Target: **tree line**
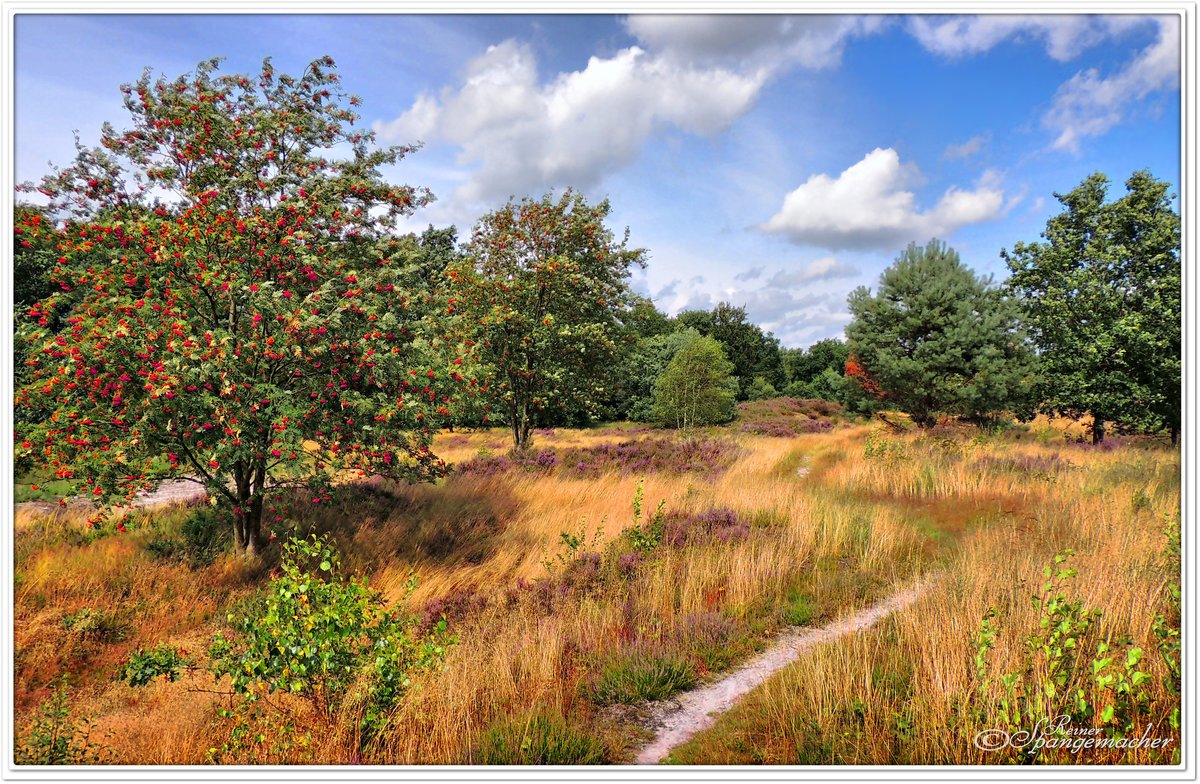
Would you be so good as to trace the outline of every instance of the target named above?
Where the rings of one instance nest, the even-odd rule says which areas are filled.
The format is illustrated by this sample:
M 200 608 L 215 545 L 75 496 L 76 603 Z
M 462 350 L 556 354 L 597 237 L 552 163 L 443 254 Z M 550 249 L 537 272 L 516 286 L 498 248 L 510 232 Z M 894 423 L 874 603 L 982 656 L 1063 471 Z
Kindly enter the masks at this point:
M 219 75 L 216 59 L 174 79 L 143 77 L 121 88 L 130 124 L 124 131 L 105 124 L 99 148 L 80 147 L 74 162 L 23 188 L 45 203 L 19 205 L 15 225 L 16 470 L 49 472 L 109 509 L 166 477 L 198 480 L 230 509 L 239 549 L 252 556 L 261 546 L 264 509 L 277 491 L 303 486 L 314 504 L 328 502 L 334 479 L 350 473 L 429 481 L 447 470 L 431 448 L 433 434 L 446 427 L 504 426 L 518 451 L 529 447 L 536 428 L 624 419 L 684 427 L 731 421 L 737 402 L 785 395 L 834 399 L 864 413 L 883 407 L 906 409 L 923 426 L 946 414 L 980 421 L 1002 413 L 1094 414 L 1096 439 L 1107 422 L 1146 432 L 1179 432 L 1180 318 L 1179 223 L 1165 185 L 1141 171 L 1128 180 L 1129 195 L 1109 203 L 1102 174 L 1060 198 L 1066 210 L 1051 221 L 1042 240 L 1001 252 L 1013 273 L 1002 287 L 978 277 L 942 242 L 910 246 L 882 276 L 878 290 L 852 292 L 847 338 L 789 350 L 731 302 L 669 316 L 629 287 L 631 273 L 648 255 L 608 227 L 609 202 L 591 203 L 577 191 L 511 200 L 482 217 L 463 241 L 454 227 L 402 235 L 396 226 L 433 197 L 423 188 L 390 184 L 381 170 L 402 160 L 413 148 L 376 146 L 372 132 L 358 129 L 357 98 L 344 92 L 331 58 L 320 58 L 297 77 L 278 73 L 267 59 L 257 75 Z

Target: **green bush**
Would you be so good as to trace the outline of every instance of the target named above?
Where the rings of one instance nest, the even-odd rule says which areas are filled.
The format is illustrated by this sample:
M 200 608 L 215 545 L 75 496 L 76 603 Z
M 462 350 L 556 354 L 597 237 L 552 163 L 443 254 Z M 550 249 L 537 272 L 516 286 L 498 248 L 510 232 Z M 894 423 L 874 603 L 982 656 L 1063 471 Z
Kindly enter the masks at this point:
M 172 682 L 178 680 L 182 670 L 192 666 L 192 661 L 176 648 L 163 643 L 150 650 L 140 649 L 132 653 L 129 660 L 118 669 L 116 677 L 134 687 L 143 686 L 149 683 L 156 677 L 163 676 Z
M 507 717 L 495 722 L 486 732 L 476 748 L 474 763 L 486 765 L 590 765 L 607 763 L 608 759 L 604 743 L 576 728 L 560 715 L 542 710 L 515 717 Z
M 14 760 L 17 765 L 75 765 L 103 762 L 104 748 L 89 739 L 92 724 L 85 720 L 76 722 L 72 720 L 67 688 L 60 682 L 53 690 L 50 697 L 38 706 L 34 720 L 24 738 L 18 742 L 14 751 Z
M 623 704 L 632 704 L 663 699 L 693 686 L 697 679 L 694 667 L 691 663 L 671 652 L 656 652 L 644 649 L 636 649 L 618 654 L 604 662 L 585 688 L 589 698 L 598 705 Z
M 1039 615 L 1038 627 L 1024 637 L 1022 668 L 1001 674 L 993 681 L 989 655 L 1000 633 L 993 609 L 984 616 L 974 641 L 976 651 L 974 663 L 980 708 L 978 716 L 992 726 L 1005 725 L 1015 728 L 1033 727 L 1060 716 L 1068 716 L 1073 723 L 1095 727 L 1106 738 L 1120 738 L 1136 731 L 1140 717 L 1147 715 L 1150 699 L 1148 674 L 1140 668 L 1143 652 L 1128 639 L 1100 638 L 1099 627 L 1102 612 L 1087 606 L 1082 599 L 1068 597 L 1066 591 L 1076 571 L 1066 564 L 1073 551 L 1067 549 L 1055 556 L 1053 562 L 1044 569 L 1041 591 L 1032 596 Z M 1039 754 L 1037 746 L 1025 752 L 1032 758 Z M 994 696 L 996 682 L 1000 685 L 998 701 Z
M 218 633 L 210 651 L 214 676 L 229 676 L 235 692 L 252 700 L 264 693 L 287 692 L 306 698 L 319 712 L 329 715 L 338 708 L 352 682 L 365 680 L 370 684 L 362 719 L 363 738 L 369 739 L 383 726 L 387 713 L 408 688 L 415 673 L 439 666 L 447 646 L 455 640 L 445 634 L 445 621 L 439 622 L 428 636 L 418 636 L 419 619 L 399 609 L 386 607 L 380 595 L 369 588 L 367 579 L 341 579 L 340 558 L 326 536 L 289 540 L 283 547 L 278 576 L 272 578 L 261 602 L 248 603 L 242 617 L 227 616 L 237 633 L 232 641 Z M 415 589 L 415 580 L 410 580 L 409 590 Z

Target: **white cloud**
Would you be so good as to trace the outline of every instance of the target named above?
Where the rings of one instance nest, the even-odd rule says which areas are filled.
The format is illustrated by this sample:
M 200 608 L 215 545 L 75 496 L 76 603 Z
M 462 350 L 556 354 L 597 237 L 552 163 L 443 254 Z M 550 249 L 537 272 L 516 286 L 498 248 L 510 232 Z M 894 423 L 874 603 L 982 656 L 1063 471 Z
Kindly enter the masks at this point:
M 692 63 L 737 63 L 745 66 L 774 68 L 786 65 L 797 65 L 810 69 L 823 69 L 838 65 L 847 41 L 854 37 L 872 34 L 883 27 L 886 18 L 878 16 L 794 15 L 715 15 L 671 14 L 667 15 L 631 15 L 625 21 L 626 29 L 650 49 L 671 59 Z
M 1159 38 L 1113 74 L 1104 77 L 1094 68 L 1079 72 L 1058 88 L 1051 107 L 1042 118 L 1043 125 L 1057 133 L 1052 148 L 1076 151 L 1083 137 L 1101 135 L 1122 120 L 1131 104 L 1155 92 L 1178 88 L 1180 76 L 1180 39 L 1179 16 L 1159 17 Z
M 902 164 L 896 150 L 877 148 L 835 178 L 825 174 L 813 175 L 803 184 L 786 195 L 782 207 L 762 228 L 767 231 L 782 234 L 794 242 L 836 249 L 893 249 L 912 241 L 922 241 L 934 236 L 943 237 L 964 226 L 997 218 L 1015 203 L 1012 199 L 1007 203 L 994 172 L 986 171 L 972 191 L 950 186 L 931 209 L 921 211 L 916 206 L 914 192 L 905 188 L 919 180 L 920 172 L 913 164 Z
M 374 126 L 382 141 L 446 143 L 459 147 L 458 163 L 472 168 L 468 181 L 461 186 L 456 197 L 472 202 L 489 201 L 570 184 L 584 189 L 594 184 L 611 168 L 632 162 L 647 139 L 663 127 L 703 135 L 719 132 L 751 108 L 768 74 L 761 68 L 746 74 L 720 67 L 699 68 L 647 54 L 637 46 L 624 49 L 609 58 L 592 57 L 584 70 L 560 74 L 544 86 L 538 83 L 536 62 L 529 48 L 512 40 L 493 46 L 469 64 L 461 86 L 444 88 L 438 96 L 421 95 L 401 117 Z
M 979 152 L 988 140 L 988 138 L 982 135 L 977 135 L 960 144 L 952 144 L 947 146 L 943 153 L 943 158 L 967 158 Z
M 1050 57 L 1064 62 L 1072 59 L 1088 48 L 1125 32 L 1143 22 L 1145 18 L 1128 15 L 1027 15 L 1023 16 L 996 14 L 995 15 L 912 17 L 908 20 L 908 30 L 924 48 L 939 55 L 955 58 L 984 53 L 1007 39 L 1042 41 Z
M 853 267 L 841 262 L 834 256 L 828 256 L 813 261 L 798 269 L 786 270 L 780 270 L 768 279 L 766 283 L 767 287 L 788 288 L 817 281 L 830 280 L 840 278 L 852 277 L 859 272 Z

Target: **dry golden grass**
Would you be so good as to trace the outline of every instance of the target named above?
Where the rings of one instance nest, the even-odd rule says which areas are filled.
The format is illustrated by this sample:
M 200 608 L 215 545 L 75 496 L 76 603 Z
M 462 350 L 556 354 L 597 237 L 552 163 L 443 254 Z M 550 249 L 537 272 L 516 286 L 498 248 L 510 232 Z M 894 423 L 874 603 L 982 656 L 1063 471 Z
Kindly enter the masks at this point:
M 686 641 L 689 628 L 718 614 L 734 625 L 733 658 L 761 645 L 781 623 L 779 610 L 799 591 L 825 616 L 873 601 L 919 573 L 938 569 L 944 574 L 924 600 L 882 628 L 821 649 L 763 688 L 737 717 L 770 761 L 785 761 L 807 721 L 835 723 L 848 700 L 864 700 L 870 722 L 892 721 L 888 710 L 904 701 L 918 707 L 927 732 L 906 753 L 931 760 L 971 761 L 959 741 L 946 735 L 951 698 L 969 676 L 970 640 L 987 606 L 1006 607 L 1014 625 L 1028 625 L 1027 581 L 1038 577 L 1046 553 L 1070 544 L 1079 552 L 1077 589 L 1105 613 L 1105 625 L 1146 639 L 1145 597 L 1162 593 L 1161 538 L 1152 522 L 1178 505 L 1178 453 L 1162 451 L 1089 452 L 1043 437 L 1049 443 L 887 436 L 904 454 L 867 460 L 864 447 L 875 428 L 861 425 L 786 440 L 716 431 L 742 446 L 738 462 L 717 477 L 659 474 L 644 477 L 644 508 L 696 512 L 726 506 L 753 523 L 745 537 L 658 549 L 625 576 L 608 561 L 595 579 L 583 579 L 555 559 L 567 555 L 559 534 L 584 532 L 585 550 L 629 549 L 620 534 L 633 523 L 631 503 L 640 477 L 611 473 L 590 479 L 516 472 L 498 476 L 454 476 L 433 486 L 388 486 L 341 509 L 307 510 L 296 519 L 302 530 L 332 531 L 348 565 L 394 602 L 403 599 L 416 611 L 438 597 L 468 597 L 471 609 L 452 623 L 460 641 L 450 648 L 444 670 L 419 679 L 377 744 L 360 750 L 348 715 L 330 727 L 297 707 L 295 721 L 313 740 L 278 755 L 246 752 L 244 761 L 426 763 L 473 763 L 481 735 L 499 719 L 546 706 L 605 739 L 611 760 L 631 758 L 638 732 L 626 720 L 595 708 L 582 689 L 605 656 L 638 644 L 675 646 L 706 668 Z M 87 541 L 68 512 L 49 519 L 20 513 L 16 548 L 17 724 L 19 735 L 55 675 L 70 674 L 75 715 L 92 717 L 119 763 L 199 763 L 228 737 L 229 724 L 216 716 L 216 685 L 202 672 L 137 690 L 110 679 L 130 651 L 165 641 L 202 654 L 228 607 L 263 584 L 265 575 L 229 557 L 199 569 L 153 558 L 145 548 L 155 529 L 178 524 L 179 512 L 159 512 L 127 534 Z M 73 642 L 61 619 L 86 607 L 114 615 L 129 629 L 121 640 Z M 506 431 L 441 434 L 434 449 L 450 463 L 508 448 Z M 889 697 L 872 684 L 871 663 L 912 661 L 911 693 Z M 537 436 L 537 445 L 560 449 L 642 437 L 610 428 Z M 728 745 L 737 734 L 721 727 L 688 747 L 697 760 L 748 759 Z M 843 761 L 897 761 L 894 742 L 870 742 Z M 997 666 L 1008 660 L 1016 634 L 1007 634 L 993 653 Z M 1151 508 L 1129 513 L 1138 490 L 1152 499 Z M 404 599 L 410 569 L 420 577 L 416 592 Z M 1047 477 L 1020 472 L 1019 464 L 1048 469 Z
M 995 713 L 1005 694 L 999 675 L 1021 671 L 1026 653 L 1025 636 L 1039 629 L 1039 614 L 1030 597 L 1042 589 L 1042 571 L 1054 554 L 1069 547 L 1076 552 L 1068 561 L 1078 572 L 1064 592 L 1103 612 L 1096 639 L 1129 639 L 1145 652 L 1141 666 L 1149 675 L 1150 709 L 1137 720 L 1137 734 L 1152 725 L 1153 737 L 1180 739 L 1166 719 L 1179 700 L 1163 687 L 1166 670 L 1151 629 L 1156 613 L 1170 614 L 1165 584 L 1177 579 L 1163 526 L 1179 513 L 1179 454 L 1165 450 L 1096 452 L 1071 448 L 987 443 L 973 449 L 974 456 L 1058 458 L 1051 475 L 1021 484 L 1014 477 L 964 473 L 963 462 L 926 452 L 889 468 L 839 466 L 828 478 L 842 488 L 890 495 L 901 505 L 918 508 L 923 497 L 1002 498 L 1021 502 L 1019 524 L 1001 523 L 981 527 L 962 540 L 957 554 L 923 598 L 879 628 L 826 644 L 769 681 L 711 728 L 675 751 L 673 761 L 691 763 L 995 764 L 1013 759 L 974 747 L 974 733 L 999 724 Z M 974 672 L 975 636 L 988 609 L 996 610 L 999 636 L 988 656 L 991 686 L 982 695 Z M 1146 764 L 1171 763 L 1171 754 L 1142 751 L 1046 755 L 1041 761 Z M 1103 707 L 1112 698 L 1088 685 L 1088 699 Z M 936 482 L 920 481 L 919 472 L 932 463 L 937 467 Z M 1080 664 L 1090 667 L 1095 648 L 1088 648 Z M 912 454 L 921 453 L 919 439 L 907 438 Z M 986 712 L 977 720 L 968 715 L 973 706 Z

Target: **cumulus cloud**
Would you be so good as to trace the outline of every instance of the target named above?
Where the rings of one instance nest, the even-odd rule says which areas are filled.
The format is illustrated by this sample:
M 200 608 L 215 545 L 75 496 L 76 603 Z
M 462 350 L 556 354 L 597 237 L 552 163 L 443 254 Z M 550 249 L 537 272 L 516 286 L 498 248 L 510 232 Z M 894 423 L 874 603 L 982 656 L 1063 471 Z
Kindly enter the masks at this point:
M 773 68 L 794 64 L 810 69 L 825 69 L 839 64 L 846 43 L 852 38 L 871 34 L 881 29 L 885 23 L 884 17 L 874 16 L 800 15 L 696 15 L 672 14 L 668 15 L 632 15 L 625 20 L 626 29 L 650 49 L 671 59 L 684 62 L 710 64 L 714 63 Z
M 764 273 L 767 267 L 759 265 L 761 266 L 756 266 L 734 275 L 733 278 L 735 281 L 744 282 L 760 278 Z
M 983 53 L 1007 39 L 1041 41 L 1052 58 L 1064 62 L 1072 59 L 1088 48 L 1127 31 L 1143 22 L 1144 18 L 1126 15 L 1022 15 L 996 15 L 912 17 L 908 20 L 908 30 L 925 49 L 945 57 L 956 58 Z
M 546 84 L 539 84 L 535 57 L 527 46 L 511 40 L 492 47 L 469 63 L 462 84 L 420 96 L 408 110 L 394 120 L 374 125 L 382 141 L 448 143 L 459 147 L 459 164 L 474 167 L 457 195 L 469 201 L 487 201 L 568 184 L 584 188 L 594 185 L 608 169 L 632 162 L 647 139 L 658 130 L 671 127 L 703 136 L 723 130 L 752 106 L 767 76 L 766 71 L 739 72 L 719 67 L 699 68 L 651 55 L 638 47 L 627 48 L 609 58 L 591 57 L 585 69 L 561 74 Z
M 786 195 L 781 209 L 761 229 L 785 236 L 793 242 L 835 249 L 891 249 L 912 241 L 922 241 L 933 236 L 945 236 L 964 226 L 997 218 L 1015 203 L 1012 199 L 1007 203 L 994 172 L 985 172 L 974 189 L 949 188 L 932 208 L 922 211 L 917 208 L 914 194 L 908 187 L 919 180 L 920 174 L 915 165 L 902 163 L 896 150 L 877 148 L 836 177 L 818 173 Z
M 1102 134 L 1122 120 L 1132 104 L 1158 91 L 1178 88 L 1180 76 L 1180 35 L 1179 16 L 1159 17 L 1159 38 L 1113 74 L 1104 77 L 1094 68 L 1079 72 L 1058 88 L 1051 107 L 1042 118 L 1043 125 L 1056 133 L 1052 148 L 1076 151 L 1082 138 Z
M 947 146 L 943 153 L 943 158 L 967 158 L 972 156 L 979 152 L 988 140 L 988 138 L 982 135 L 977 135 L 960 144 L 952 144 Z

